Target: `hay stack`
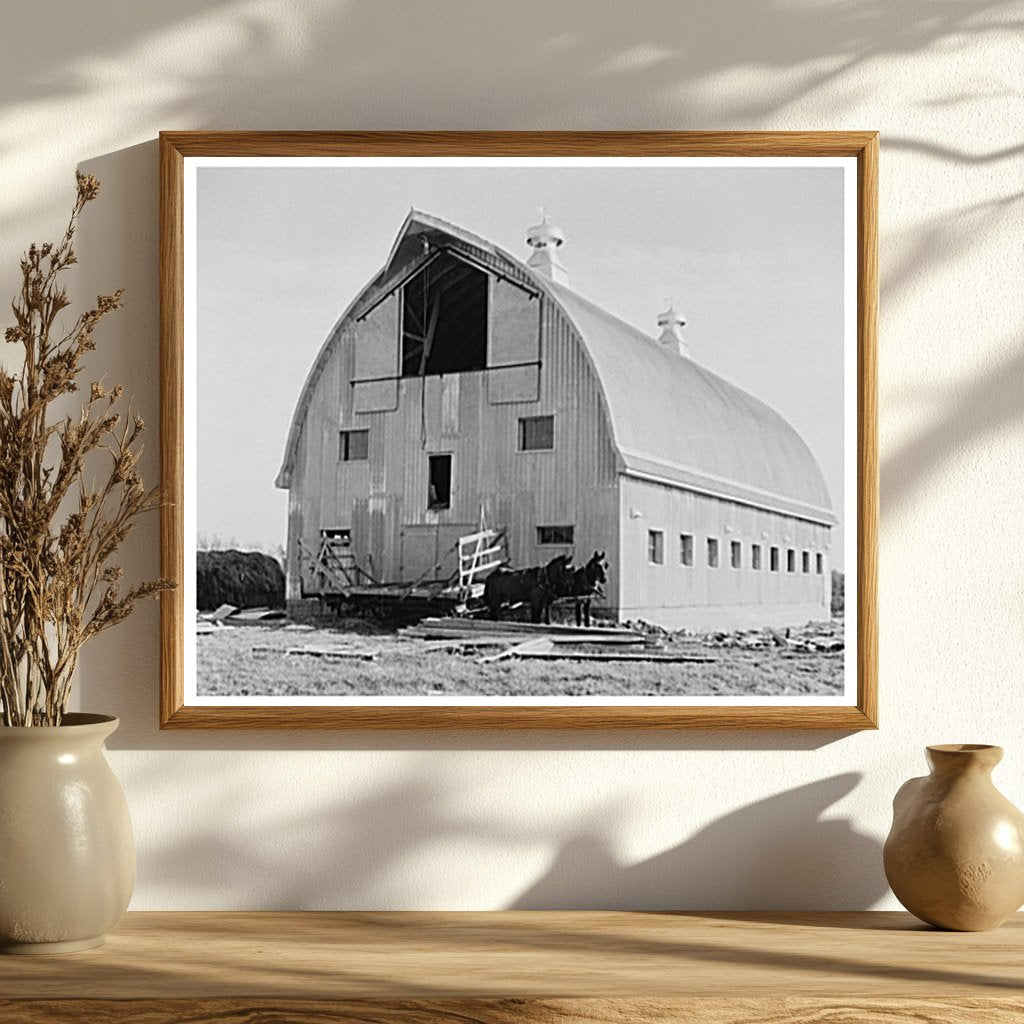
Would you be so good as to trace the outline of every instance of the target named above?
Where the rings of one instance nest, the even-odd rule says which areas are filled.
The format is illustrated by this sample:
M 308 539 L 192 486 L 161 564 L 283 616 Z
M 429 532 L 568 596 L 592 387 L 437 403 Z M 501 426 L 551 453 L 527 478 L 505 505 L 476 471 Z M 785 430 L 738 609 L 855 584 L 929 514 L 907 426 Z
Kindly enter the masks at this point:
M 231 604 L 241 609 L 257 607 L 283 608 L 285 604 L 285 578 L 279 563 L 271 556 L 258 552 L 244 552 L 235 550 L 197 552 L 197 608 L 201 611 L 211 611 L 223 604 Z

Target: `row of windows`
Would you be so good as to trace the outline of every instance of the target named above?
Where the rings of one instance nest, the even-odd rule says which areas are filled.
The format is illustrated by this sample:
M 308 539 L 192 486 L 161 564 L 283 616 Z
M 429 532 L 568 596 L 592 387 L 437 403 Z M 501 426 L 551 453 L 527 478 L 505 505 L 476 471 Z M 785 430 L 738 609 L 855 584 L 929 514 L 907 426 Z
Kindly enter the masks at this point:
M 788 548 L 785 552 L 786 572 L 797 573 L 798 553 L 800 572 L 810 574 L 812 570 L 812 554 L 815 574 L 821 575 L 824 571 L 824 553 Z M 648 556 L 650 564 L 661 565 L 665 563 L 665 531 L 649 530 L 648 535 Z M 679 564 L 688 567 L 694 566 L 695 548 L 695 539 L 692 534 L 682 533 L 679 537 Z M 706 537 L 706 563 L 709 568 L 718 568 L 721 563 L 720 540 L 714 537 Z M 729 566 L 734 569 L 744 568 L 743 542 L 732 539 L 729 543 Z M 752 542 L 749 546 L 749 567 L 756 572 L 763 569 L 763 545 Z M 771 545 L 768 550 L 768 565 L 771 572 L 780 572 L 782 549 Z
M 518 423 L 518 450 L 523 451 L 554 450 L 554 415 L 519 418 Z M 369 430 L 365 429 L 340 430 L 339 441 L 339 459 L 344 462 L 357 461 L 366 461 L 369 456 Z

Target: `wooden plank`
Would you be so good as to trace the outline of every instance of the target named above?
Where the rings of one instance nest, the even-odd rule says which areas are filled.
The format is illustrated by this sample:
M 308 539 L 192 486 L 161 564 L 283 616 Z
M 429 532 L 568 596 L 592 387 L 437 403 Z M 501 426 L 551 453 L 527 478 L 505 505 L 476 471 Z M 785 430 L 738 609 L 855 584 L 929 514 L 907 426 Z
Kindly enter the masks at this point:
M 841 1021 L 843 1008 L 890 1008 L 886 1021 L 1019 1020 L 1024 993 L 1024 914 L 991 933 L 949 933 L 926 928 L 906 913 L 642 913 L 559 912 L 339 913 L 136 912 L 128 914 L 104 946 L 79 954 L 39 957 L 0 956 L 0 991 L 4 1000 L 39 1006 L 41 1015 L 27 1020 L 104 1022 L 102 1001 L 139 1000 L 141 1004 L 175 1006 L 180 1016 L 151 1019 L 205 1021 L 216 1007 L 236 1013 L 261 1001 L 278 1006 L 339 1001 L 368 1014 L 368 1002 L 377 1001 L 381 1013 L 365 1020 L 418 1020 L 394 1015 L 428 1007 L 450 1013 L 423 1020 L 453 1020 L 455 1004 L 467 1011 L 461 1021 L 563 1019 L 525 1016 L 556 1000 L 581 1011 L 580 1021 L 790 1021 L 780 1007 L 819 1007 L 819 1021 Z M 1012 1005 L 1017 1016 L 953 1018 L 939 1014 L 950 1006 L 1001 1010 Z M 97 1001 L 97 1016 L 73 1018 L 54 1007 L 82 1007 L 82 1001 Z M 517 1000 L 521 1016 L 488 1016 L 502 1000 Z M 238 1019 L 262 1022 L 304 1020 L 284 1012 L 276 1018 L 269 1014 Z M 615 1006 L 639 1008 L 648 1000 L 654 1013 L 617 1014 Z M 899 1017 L 893 1008 L 919 1007 L 918 1017 Z M 124 1007 L 119 1021 L 148 1020 Z M 734 1016 L 699 1016 L 714 1006 Z M 4 1024 L 19 1018 L 0 1012 Z
M 553 648 L 554 644 L 546 637 L 535 637 L 530 640 L 526 640 L 501 650 L 496 654 L 486 654 L 476 659 L 476 665 L 489 665 L 495 662 L 503 662 L 508 658 L 531 652 L 537 654 L 548 652 Z
M 337 659 L 349 659 L 374 661 L 381 655 L 380 649 L 372 649 L 356 648 L 339 645 L 311 645 L 300 647 L 280 647 L 261 645 L 256 645 L 251 648 L 253 654 L 279 654 L 283 656 L 306 656 L 323 657 Z
M 546 651 L 519 650 L 515 652 L 515 657 L 541 659 L 603 662 L 649 662 L 672 663 L 711 663 L 717 661 L 714 657 L 684 654 L 613 652 L 583 652 L 563 648 L 558 650 Z
M 468 568 L 462 570 L 463 575 L 468 576 L 472 576 L 501 566 L 505 564 L 506 559 L 502 559 L 480 564 L 475 564 Z
M 421 629 L 438 628 L 450 629 L 455 628 L 470 632 L 502 633 L 506 632 L 525 633 L 535 633 L 549 635 L 571 635 L 581 638 L 593 636 L 622 636 L 643 639 L 642 634 L 629 629 L 601 627 L 579 627 L 556 623 L 550 624 L 467 618 L 460 619 L 429 617 L 421 620 L 418 624 Z
M 514 645 L 492 655 L 487 655 L 477 659 L 477 664 L 488 664 L 501 661 L 510 658 L 532 654 L 537 655 L 551 653 L 553 649 L 552 641 L 545 637 L 538 637 Z
M 695 1001 L 687 999 L 595 999 L 525 1000 L 441 999 L 249 1000 L 236 998 L 156 1000 L 0 1000 L 0 1015 L 6 1024 L 163 1024 L 315 1024 L 346 1022 L 359 1024 L 617 1024 L 859 1024 L 1021 1024 L 1020 1000 L 1013 997 L 967 997 L 901 1000 L 883 999 L 749 999 L 720 996 Z
M 462 632 L 457 630 L 445 631 L 439 629 L 420 631 L 415 627 L 399 630 L 399 635 L 412 639 L 437 640 L 440 646 L 455 644 L 470 645 L 509 644 L 519 635 L 525 640 L 530 634 L 474 634 Z M 558 644 L 587 644 L 636 646 L 644 643 L 643 637 L 621 636 L 590 636 L 584 638 L 555 634 L 545 636 L 552 642 Z

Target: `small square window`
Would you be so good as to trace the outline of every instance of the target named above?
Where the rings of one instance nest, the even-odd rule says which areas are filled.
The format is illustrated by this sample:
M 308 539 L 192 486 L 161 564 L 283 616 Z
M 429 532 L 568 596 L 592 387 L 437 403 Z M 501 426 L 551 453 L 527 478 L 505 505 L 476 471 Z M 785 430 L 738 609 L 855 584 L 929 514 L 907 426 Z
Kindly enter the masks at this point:
M 707 563 L 710 568 L 717 568 L 719 565 L 719 542 L 717 538 L 707 538 Z
M 519 451 L 550 450 L 554 450 L 554 416 L 519 418 Z
M 770 549 L 770 571 L 775 572 L 779 572 L 780 562 L 780 549 L 773 545 Z
M 794 549 L 787 549 L 786 558 L 786 564 L 787 572 L 791 573 L 795 572 L 796 566 L 796 559 L 795 557 L 796 553 Z
M 557 525 L 555 526 L 537 526 L 537 545 L 572 545 L 574 541 L 574 525 Z
M 753 570 L 758 571 L 762 570 L 762 548 L 760 544 L 751 544 L 751 566 Z
M 801 571 L 806 574 L 810 572 L 810 551 L 803 551 L 801 558 Z
M 730 564 L 733 569 L 740 569 L 742 565 L 742 546 L 740 541 L 733 540 L 730 544 Z
M 693 535 L 687 534 L 680 534 L 680 564 L 689 567 L 693 565 L 694 555 L 694 540 Z
M 341 461 L 364 461 L 368 459 L 368 440 L 369 430 L 344 430 L 340 432 L 339 457 Z
M 819 576 L 823 574 L 824 561 L 822 553 L 818 552 L 815 556 L 816 572 Z
M 664 563 L 664 535 L 663 531 L 657 530 L 650 530 L 648 533 L 648 555 L 650 564 L 660 565 Z

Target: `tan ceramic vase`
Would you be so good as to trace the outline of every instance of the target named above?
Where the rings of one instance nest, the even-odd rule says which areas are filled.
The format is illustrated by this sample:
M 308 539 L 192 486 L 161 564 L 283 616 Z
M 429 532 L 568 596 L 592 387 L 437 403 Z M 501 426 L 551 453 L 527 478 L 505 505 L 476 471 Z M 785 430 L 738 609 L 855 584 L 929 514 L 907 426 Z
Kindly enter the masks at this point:
M 102 743 L 119 725 L 116 717 L 68 713 L 60 727 L 0 727 L 0 951 L 11 953 L 51 953 L 76 951 L 99 945 L 127 908 L 135 883 L 135 854 L 132 830 L 125 796 L 105 757 Z
M 892 828 L 884 848 L 884 871 L 894 894 L 908 910 L 923 921 L 941 928 L 963 931 L 980 931 L 996 928 L 1024 904 L 1024 815 L 994 787 L 990 773 L 1003 757 L 1002 748 L 985 745 L 940 745 L 926 747 L 932 774 L 907 781 L 895 795 Z

